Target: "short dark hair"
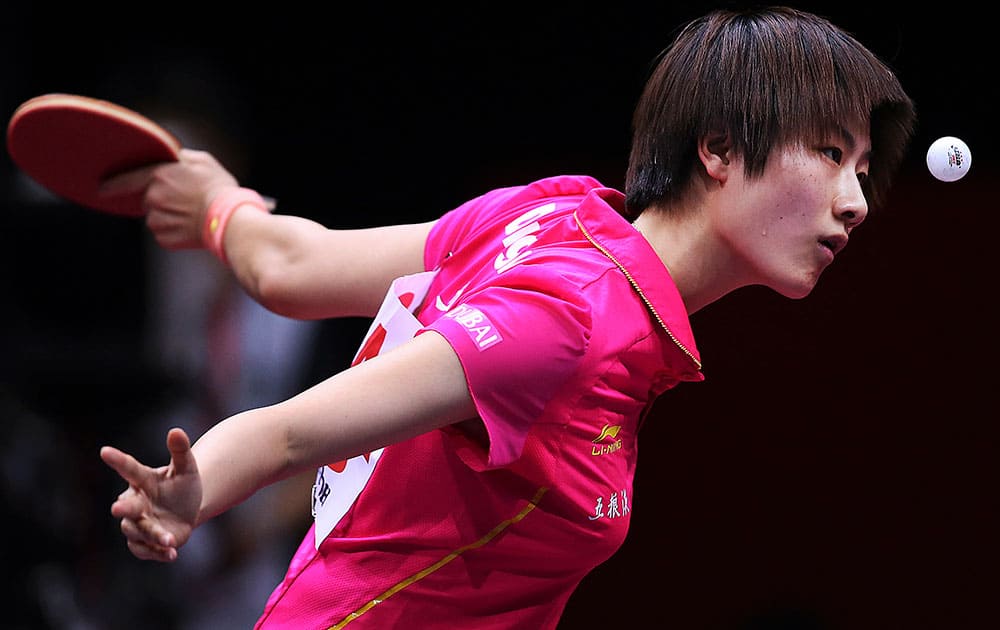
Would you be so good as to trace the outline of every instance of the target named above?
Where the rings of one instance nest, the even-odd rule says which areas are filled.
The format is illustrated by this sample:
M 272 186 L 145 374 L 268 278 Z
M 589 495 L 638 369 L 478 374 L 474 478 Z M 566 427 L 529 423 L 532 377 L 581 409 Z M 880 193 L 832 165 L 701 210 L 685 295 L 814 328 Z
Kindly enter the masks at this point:
M 744 158 L 747 176 L 760 176 L 772 149 L 799 142 L 820 140 L 846 124 L 869 122 L 873 151 L 864 188 L 870 204 L 878 205 L 883 199 L 892 178 L 901 163 L 915 123 L 915 108 L 891 69 L 851 35 L 820 16 L 783 6 L 749 11 L 716 10 L 687 24 L 660 57 L 634 110 L 633 139 L 626 180 L 626 214 L 636 216 L 651 205 L 677 200 L 689 185 L 697 159 L 697 141 L 709 133 L 727 133 L 734 151 Z

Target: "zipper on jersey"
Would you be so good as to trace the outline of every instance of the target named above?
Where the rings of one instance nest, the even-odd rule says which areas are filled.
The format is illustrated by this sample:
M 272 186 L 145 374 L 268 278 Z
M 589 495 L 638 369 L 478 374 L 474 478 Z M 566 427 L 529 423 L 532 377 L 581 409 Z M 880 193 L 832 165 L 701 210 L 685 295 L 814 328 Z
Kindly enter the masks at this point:
M 647 307 L 653 316 L 674 343 L 685 355 L 689 357 L 699 370 L 702 368 L 701 362 L 695 357 L 693 353 L 680 342 L 678 340 L 664 322 L 661 317 L 627 269 L 617 259 L 613 254 L 602 245 L 594 239 L 583 224 L 578 215 L 574 212 L 574 219 L 587 240 L 607 257 L 620 269 Z

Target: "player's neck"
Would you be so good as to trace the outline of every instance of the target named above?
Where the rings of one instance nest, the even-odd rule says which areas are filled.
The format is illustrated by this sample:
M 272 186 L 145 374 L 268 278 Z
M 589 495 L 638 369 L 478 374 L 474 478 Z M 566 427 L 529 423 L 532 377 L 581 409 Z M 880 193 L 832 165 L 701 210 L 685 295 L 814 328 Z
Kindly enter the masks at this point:
M 747 284 L 746 280 L 739 272 L 739 266 L 731 263 L 727 248 L 719 242 L 706 218 L 709 214 L 702 208 L 689 207 L 664 209 L 651 209 L 641 214 L 632 224 L 646 238 L 669 272 L 684 301 L 688 314 L 692 314 L 734 290 Z

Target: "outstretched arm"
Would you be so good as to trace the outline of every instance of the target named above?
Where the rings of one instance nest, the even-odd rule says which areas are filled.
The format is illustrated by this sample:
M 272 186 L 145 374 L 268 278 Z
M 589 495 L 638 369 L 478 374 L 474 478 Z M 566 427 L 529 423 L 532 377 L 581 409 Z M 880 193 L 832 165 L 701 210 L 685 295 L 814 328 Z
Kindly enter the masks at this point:
M 185 434 L 175 429 L 167 436 L 172 463 L 162 468 L 148 468 L 115 448 L 105 447 L 100 456 L 129 483 L 129 487 L 112 506 L 112 515 L 120 519 L 131 552 L 139 558 L 172 562 L 195 526 L 234 506 L 263 487 L 312 468 L 340 461 L 477 415 L 460 362 L 449 343 L 437 333 L 427 332 L 392 350 L 350 368 L 281 403 L 236 414 L 207 431 L 189 450 Z
M 226 223 L 221 248 L 238 281 L 249 295 L 273 312 L 300 319 L 317 319 L 342 316 L 374 316 L 392 279 L 424 270 L 422 251 L 433 222 L 349 230 L 334 230 L 302 217 L 269 214 L 248 204 L 238 205 Z M 169 250 L 204 248 L 203 229 L 209 207 L 222 194 L 239 186 L 235 178 L 209 153 L 184 148 L 177 162 L 139 169 L 108 179 L 102 187 L 109 196 L 143 188 L 147 225 L 160 245 Z

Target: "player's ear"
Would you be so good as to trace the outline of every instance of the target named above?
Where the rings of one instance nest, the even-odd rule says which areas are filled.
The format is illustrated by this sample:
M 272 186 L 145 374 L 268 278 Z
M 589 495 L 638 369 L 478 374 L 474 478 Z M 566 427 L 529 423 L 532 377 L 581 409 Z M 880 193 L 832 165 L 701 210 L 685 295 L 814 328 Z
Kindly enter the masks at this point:
M 698 142 L 698 156 L 704 167 L 707 174 L 713 179 L 723 182 L 728 178 L 732 154 L 732 147 L 729 134 L 722 132 L 712 132 L 703 136 Z

